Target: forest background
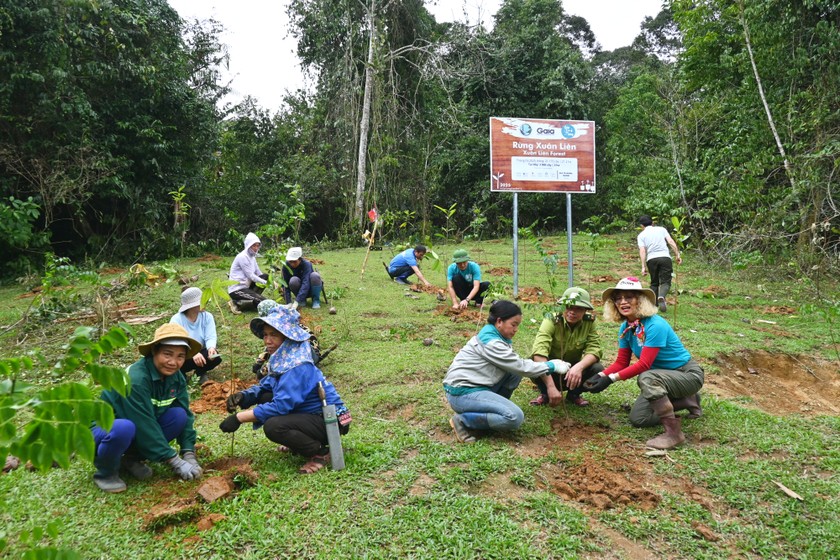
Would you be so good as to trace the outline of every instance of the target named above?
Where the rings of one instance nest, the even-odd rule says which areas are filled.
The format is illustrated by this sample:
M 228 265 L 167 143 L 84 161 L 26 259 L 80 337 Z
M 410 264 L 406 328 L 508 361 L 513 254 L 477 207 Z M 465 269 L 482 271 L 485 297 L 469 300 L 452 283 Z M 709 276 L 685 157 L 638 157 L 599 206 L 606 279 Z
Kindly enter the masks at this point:
M 603 52 L 584 19 L 567 15 L 558 0 L 509 0 L 498 9 L 493 28 L 436 22 L 419 0 L 296 0 L 288 9 L 302 65 L 316 85 L 312 92 L 291 92 L 277 111 L 259 107 L 252 98 L 232 106 L 218 103 L 229 87 L 219 77 L 227 56 L 218 21 L 185 21 L 163 0 L 73 1 L 3 0 L 0 4 L 0 262 L 5 277 L 42 270 L 48 252 L 96 266 L 105 261 L 133 262 L 212 251 L 230 254 L 239 250 L 243 233 L 254 230 L 272 243 L 288 239 L 358 245 L 369 207 L 380 209 L 383 239 L 397 242 L 434 241 L 433 232 L 443 229 L 454 238 L 509 236 L 511 197 L 488 190 L 488 116 L 509 116 L 593 120 L 597 124 L 597 195 L 574 197 L 574 227 L 595 233 L 621 229 L 646 212 L 667 225 L 678 223 L 683 237 L 713 260 L 734 264 L 790 263 L 798 275 L 837 267 L 839 228 L 835 197 L 840 146 L 840 56 L 840 8 L 829 0 L 667 1 L 658 17 L 645 19 L 632 46 Z M 520 198 L 520 221 L 545 232 L 564 228 L 565 200 L 548 193 Z

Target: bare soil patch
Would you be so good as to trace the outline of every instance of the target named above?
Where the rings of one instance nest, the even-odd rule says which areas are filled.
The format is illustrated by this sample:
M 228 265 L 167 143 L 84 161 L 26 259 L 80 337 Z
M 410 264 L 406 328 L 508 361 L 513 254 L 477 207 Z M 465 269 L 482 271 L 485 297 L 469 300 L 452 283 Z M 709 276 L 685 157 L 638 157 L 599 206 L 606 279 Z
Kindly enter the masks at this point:
M 440 307 L 436 310 L 437 314 L 449 317 L 450 321 L 457 323 L 470 323 L 476 325 L 480 325 L 483 318 L 486 322 L 486 315 L 477 309 L 470 308 L 464 309 L 454 309 L 450 306 Z M 475 334 L 473 331 L 468 338 L 469 338 Z
M 538 287 L 524 287 L 519 290 L 519 293 L 516 299 L 518 301 L 522 301 L 528 303 L 545 303 L 554 301 L 551 294 Z
M 751 401 L 747 404 L 773 415 L 800 414 L 810 416 L 840 414 L 840 379 L 836 363 L 808 356 L 799 356 L 761 351 L 747 351 L 719 356 L 715 361 L 721 369 L 721 374 L 706 377 L 705 390 L 723 398 L 749 397 Z
M 197 261 L 202 262 L 211 262 L 221 260 L 221 257 L 217 255 L 213 254 L 205 254 L 205 255 L 196 259 Z
M 217 382 L 210 380 L 206 381 L 201 387 L 201 398 L 190 401 L 190 407 L 193 412 L 197 414 L 208 412 L 213 412 L 226 413 L 225 404 L 227 397 L 231 394 L 246 389 L 254 384 L 254 380 L 237 379 L 234 384 L 232 380 L 221 382 Z
M 510 268 L 506 267 L 494 267 L 489 270 L 488 273 L 495 276 L 502 276 L 509 275 L 513 272 Z

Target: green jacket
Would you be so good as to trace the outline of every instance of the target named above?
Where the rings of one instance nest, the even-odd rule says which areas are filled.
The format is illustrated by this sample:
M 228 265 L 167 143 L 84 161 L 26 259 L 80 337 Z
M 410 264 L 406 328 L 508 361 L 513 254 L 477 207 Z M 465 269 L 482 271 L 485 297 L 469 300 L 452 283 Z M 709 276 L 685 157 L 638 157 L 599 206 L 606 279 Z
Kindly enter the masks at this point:
M 574 364 L 580 361 L 584 355 L 592 354 L 600 361 L 602 354 L 602 350 L 599 338 L 596 331 L 594 317 L 586 316 L 572 328 L 566 321 L 562 314 L 557 314 L 557 322 L 552 318 L 544 318 L 532 347 L 532 355 L 540 355 L 552 359 L 560 359 Z
M 189 407 L 189 399 L 185 377 L 180 371 L 170 376 L 163 376 L 155 368 L 152 356 L 142 358 L 129 367 L 128 371 L 131 383 L 128 396 L 124 397 L 112 390 L 102 392 L 101 398 L 112 406 L 116 418 L 132 420 L 136 427 L 134 444 L 142 457 L 154 461 L 164 461 L 173 457 L 177 454 L 166 439 L 158 422 L 157 418 L 171 407 L 181 407 L 187 411 L 187 423 L 177 440 L 181 451 L 194 451 L 196 436 L 194 426 L 194 416 Z

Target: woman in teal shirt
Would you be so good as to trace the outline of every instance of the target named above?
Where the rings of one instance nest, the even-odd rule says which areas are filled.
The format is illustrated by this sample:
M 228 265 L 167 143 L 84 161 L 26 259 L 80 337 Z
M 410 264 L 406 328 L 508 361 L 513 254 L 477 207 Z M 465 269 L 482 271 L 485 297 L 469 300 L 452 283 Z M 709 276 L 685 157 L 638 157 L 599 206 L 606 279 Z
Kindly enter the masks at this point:
M 599 375 L 587 381 L 583 386 L 592 392 L 600 392 L 614 382 L 626 380 L 638 376 L 637 382 L 641 392 L 630 412 L 630 422 L 637 427 L 653 426 L 662 423 L 666 432 L 647 442 L 647 446 L 659 449 L 671 449 L 684 442 L 685 437 L 681 430 L 681 419 L 675 416 L 675 411 L 688 409 L 688 418 L 696 418 L 702 415 L 699 392 L 704 382 L 704 372 L 701 366 L 693 359 L 669 324 L 657 315 L 656 296 L 652 290 L 644 289 L 637 278 L 629 277 L 619 281 L 615 288 L 609 288 L 603 292 L 604 316 L 607 321 L 620 322 L 617 359 Z M 631 355 L 635 355 L 638 361 L 630 366 Z

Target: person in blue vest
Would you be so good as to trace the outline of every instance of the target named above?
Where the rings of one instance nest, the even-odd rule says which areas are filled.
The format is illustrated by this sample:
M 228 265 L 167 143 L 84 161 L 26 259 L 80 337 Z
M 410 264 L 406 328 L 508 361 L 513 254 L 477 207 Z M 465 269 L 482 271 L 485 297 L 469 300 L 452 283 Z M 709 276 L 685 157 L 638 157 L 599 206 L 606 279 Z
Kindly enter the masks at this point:
M 320 300 L 323 284 L 320 274 L 315 271 L 311 262 L 303 258 L 301 247 L 292 247 L 287 251 L 285 267 L 281 268 L 285 285 L 283 289 L 284 299 L 286 304 L 292 303 L 294 295 L 294 307 L 305 306 L 307 299 L 311 297 L 313 310 L 320 308 Z
M 103 391 L 101 398 L 113 408 L 115 419 L 111 429 L 106 431 L 95 424 L 92 428 L 96 449 L 94 483 L 103 491 L 113 493 L 125 491 L 126 485 L 118 474 L 121 467 L 135 478 L 141 480 L 149 479 L 154 472 L 143 460 L 167 463 L 182 480 L 192 480 L 199 477 L 203 471 L 197 461 L 195 453 L 196 432 L 194 428 L 194 416 L 189 407 L 189 398 L 186 379 L 181 370 L 185 360 L 196 355 L 201 348 L 201 344 L 188 336 L 183 327 L 173 323 L 166 323 L 157 329 L 151 342 L 139 345 L 138 350 L 142 358 L 129 367 L 130 391 L 126 397 L 113 390 Z M 169 445 L 171 440 L 177 440 L 181 454 Z
M 431 285 L 424 277 L 419 268 L 419 262 L 422 261 L 428 250 L 426 246 L 419 244 L 417 246 L 405 250 L 395 256 L 390 262 L 388 266 L 388 274 L 397 283 L 406 285 L 409 284 L 408 277 L 414 274 L 427 286 Z
M 447 270 L 448 291 L 453 304 L 453 309 L 466 309 L 470 301 L 475 301 L 476 305 L 481 305 L 484 300 L 484 294 L 489 287 L 490 283 L 481 281 L 481 271 L 479 265 L 470 259 L 468 252 L 463 249 L 458 249 L 453 254 L 452 262 Z

